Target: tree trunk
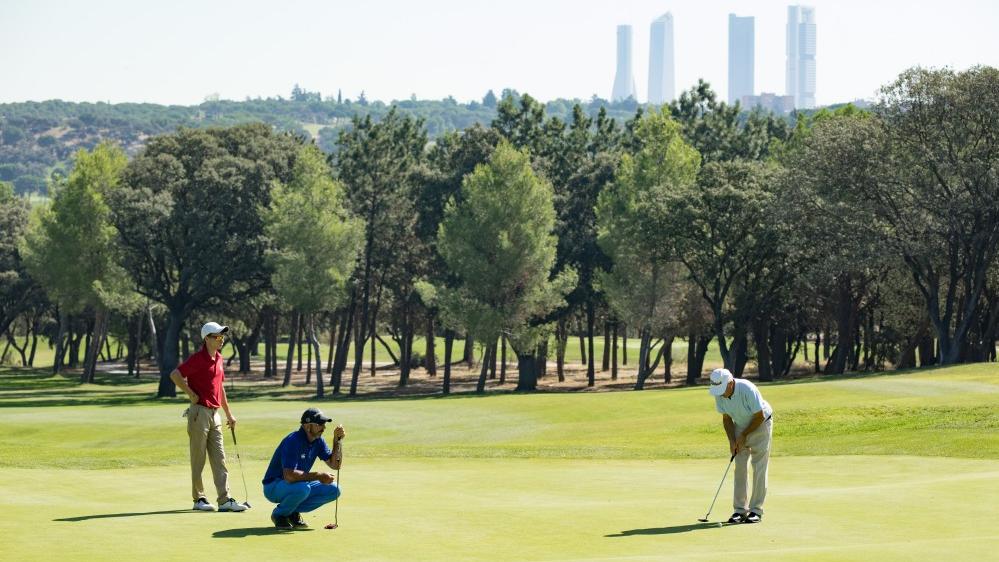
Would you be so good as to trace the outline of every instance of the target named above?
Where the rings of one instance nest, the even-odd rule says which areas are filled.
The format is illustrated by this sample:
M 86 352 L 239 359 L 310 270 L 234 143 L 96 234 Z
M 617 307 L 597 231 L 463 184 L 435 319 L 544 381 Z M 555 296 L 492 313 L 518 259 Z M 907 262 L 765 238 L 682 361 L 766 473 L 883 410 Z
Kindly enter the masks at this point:
M 436 362 L 435 327 L 434 316 L 428 313 L 427 324 L 424 364 L 427 375 L 432 377 L 436 375 Z
M 627 366 L 628 362 L 628 325 L 623 323 L 621 328 L 622 342 L 622 365 Z
M 760 381 L 773 381 L 772 363 L 768 323 L 762 319 L 755 319 L 752 328 L 753 337 L 757 348 L 757 362 L 758 376 Z
M 640 344 L 636 377 L 635 390 L 643 390 L 645 381 L 647 377 L 647 373 L 648 357 L 650 349 L 651 339 L 651 334 L 649 329 L 643 326 L 639 331 Z
M 319 341 L 315 328 L 314 314 L 309 316 L 309 331 L 311 344 L 314 350 L 316 378 L 316 398 L 320 399 L 324 398 L 324 379 L 322 371 L 322 359 Z M 314 355 L 310 352 L 310 358 Z
M 296 344 L 296 337 L 300 332 L 300 327 L 302 320 L 302 315 L 297 312 L 293 314 L 289 332 L 288 350 L 285 369 L 284 378 L 282 384 L 283 388 L 289 386 L 291 382 L 291 374 L 294 360 L 294 356 Z
M 336 340 L 337 329 L 341 324 L 341 315 L 335 313 L 330 319 L 330 344 L 327 352 L 326 353 L 326 371 L 329 375 L 333 376 L 333 360 L 334 354 L 333 352 L 336 348 Z
M 501 352 L 500 367 L 500 383 L 505 384 L 506 374 L 507 350 L 507 342 L 505 334 L 501 334 L 500 339 Z
M 186 316 L 183 309 L 171 309 L 168 314 L 167 327 L 164 334 L 163 351 L 160 360 L 160 380 L 157 397 L 176 397 L 176 387 L 169 376 L 178 364 L 178 353 L 179 349 L 178 338 Z
M 307 385 L 311 384 L 312 370 L 312 358 L 313 348 L 312 341 L 314 334 L 314 313 L 307 315 L 308 336 L 306 340 L 307 355 L 306 360 L 306 377 L 305 384 Z M 299 353 L 299 359 L 301 362 L 301 351 Z M 321 357 L 317 357 L 316 359 L 321 362 Z M 301 350 L 301 343 L 299 349 Z
M 495 344 L 494 343 L 490 343 L 485 346 L 480 367 L 480 372 L 477 384 L 476 391 L 478 393 L 483 393 L 485 389 L 486 380 L 488 372 L 489 362 L 489 355 Z
M 587 303 L 586 317 L 587 329 L 588 355 L 587 370 L 587 379 L 589 388 L 595 386 L 594 344 L 594 324 L 595 320 L 594 305 L 591 298 Z
M 442 393 L 447 396 L 450 392 L 451 363 L 454 335 L 454 331 L 450 329 L 446 329 L 445 332 L 444 367 Z
M 610 367 L 611 341 L 611 337 L 610 322 L 605 319 L 603 332 L 604 346 L 602 360 L 601 371 L 604 372 L 608 371 Z
M 152 307 L 148 305 L 146 307 L 146 314 L 148 318 L 150 330 L 150 348 L 154 362 L 162 373 L 163 370 L 163 349 L 160 345 L 160 340 L 157 331 L 155 322 L 152 313 Z
M 491 345 L 491 350 L 489 360 L 489 364 L 490 372 L 489 376 L 490 380 L 496 380 L 497 354 L 498 342 L 493 342 Z M 501 380 L 499 384 L 503 384 L 505 381 Z
M 467 334 L 465 339 L 464 356 L 464 362 L 466 362 L 469 369 L 474 368 L 474 339 L 471 334 Z
M 355 325 L 357 321 L 356 314 L 356 304 L 352 301 L 345 314 L 344 319 L 344 329 L 341 330 L 341 337 L 337 345 L 333 369 L 331 376 L 331 383 L 334 388 L 334 395 L 339 394 L 342 382 L 342 374 L 346 367 L 351 339 L 355 331 Z
M 577 319 L 577 331 L 579 339 L 580 349 L 581 365 L 587 365 L 587 356 L 585 344 L 585 332 L 582 326 L 582 322 Z
M 525 354 L 517 353 L 518 359 L 518 383 L 516 389 L 518 391 L 534 391 L 537 387 L 537 361 L 535 355 L 524 353 Z
M 303 363 L 303 343 L 305 327 L 306 322 L 304 316 L 300 316 L 297 326 L 296 344 L 297 350 L 297 361 L 296 372 L 301 372 Z
M 611 350 L 612 348 L 611 367 L 611 377 L 612 381 L 616 381 L 618 377 L 618 322 L 613 322 L 612 343 Z
M 68 315 L 65 311 L 65 307 L 60 306 L 58 309 L 59 324 L 55 350 L 55 357 L 53 367 L 53 374 L 57 374 L 61 371 L 63 363 L 64 340 L 68 327 L 69 322 Z
M 559 382 L 564 382 L 565 378 L 564 371 L 564 366 L 567 343 L 568 339 L 567 328 L 567 321 L 564 317 L 559 319 L 556 329 L 556 358 L 557 376 Z

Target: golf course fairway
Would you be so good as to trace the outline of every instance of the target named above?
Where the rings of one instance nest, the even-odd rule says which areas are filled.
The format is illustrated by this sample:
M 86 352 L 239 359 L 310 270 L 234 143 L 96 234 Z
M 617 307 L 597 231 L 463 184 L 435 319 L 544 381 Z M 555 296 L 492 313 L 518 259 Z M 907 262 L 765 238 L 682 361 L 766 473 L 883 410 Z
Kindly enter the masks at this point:
M 237 388 L 230 393 L 248 491 L 246 498 L 230 434 L 226 434 L 231 493 L 239 500 L 249 499 L 254 508 L 244 513 L 191 512 L 183 400 L 154 400 L 155 382 L 112 382 L 86 386 L 36 371 L 0 370 L 0 471 L 2 558 L 8 560 L 298 560 L 314 558 L 345 560 L 732 560 L 738 558 L 776 560 L 996 560 L 999 536 L 993 525 L 999 489 L 999 369 L 993 363 L 912 372 L 804 380 L 759 386 L 775 410 L 774 444 L 765 517 L 759 525 L 714 526 L 731 514 L 731 472 L 707 524 L 697 522 L 706 512 L 728 461 L 727 442 L 706 387 L 654 391 L 434 397 L 390 400 L 308 400 L 309 389 Z M 334 519 L 334 504 L 305 515 L 310 531 L 276 531 L 268 520 L 271 507 L 261 494 L 260 478 L 278 440 L 296 428 L 299 414 L 315 404 L 347 428 L 336 530 L 322 529 Z

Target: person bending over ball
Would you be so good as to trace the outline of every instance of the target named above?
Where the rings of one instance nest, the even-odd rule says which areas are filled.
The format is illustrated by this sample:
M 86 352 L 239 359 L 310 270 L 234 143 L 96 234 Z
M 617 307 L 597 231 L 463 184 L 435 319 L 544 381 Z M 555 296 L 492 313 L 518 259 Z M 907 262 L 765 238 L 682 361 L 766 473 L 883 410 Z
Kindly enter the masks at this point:
M 339 471 L 342 461 L 341 441 L 346 435 L 341 424 L 333 430 L 333 444 L 332 449 L 322 437 L 326 424 L 332 420 L 316 408 L 309 408 L 301 416 L 301 427 L 283 438 L 273 455 L 262 482 L 265 497 L 276 505 L 270 518 L 278 529 L 308 528 L 300 513 L 309 512 L 337 499 L 341 492 L 333 474 L 322 472 L 310 472 L 317 456 L 333 469 Z
M 731 523 L 757 523 L 761 521 L 768 482 L 768 466 L 772 434 L 772 408 L 763 398 L 757 387 L 747 380 L 737 379 L 726 369 L 715 369 L 711 374 L 709 392 L 715 397 L 716 409 L 723 416 L 723 425 L 729 441 L 730 451 L 735 461 L 733 514 L 727 522 Z M 748 490 L 748 464 L 751 457 L 753 471 L 753 488 L 751 498 L 747 498 Z

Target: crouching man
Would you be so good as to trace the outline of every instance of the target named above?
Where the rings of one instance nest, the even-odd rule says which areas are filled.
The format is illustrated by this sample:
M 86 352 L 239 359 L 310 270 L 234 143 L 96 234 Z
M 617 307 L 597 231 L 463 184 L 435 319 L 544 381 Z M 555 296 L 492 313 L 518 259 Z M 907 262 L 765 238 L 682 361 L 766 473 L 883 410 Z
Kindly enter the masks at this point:
M 276 505 L 270 518 L 278 529 L 308 528 L 300 513 L 310 512 L 338 498 L 340 490 L 333 474 L 322 472 L 311 472 L 312 465 L 317 457 L 324 461 L 332 469 L 339 470 L 342 462 L 341 441 L 346 435 L 341 424 L 333 430 L 333 445 L 331 449 L 322 437 L 327 422 L 333 421 L 316 408 L 309 408 L 301 416 L 301 427 L 284 438 L 275 450 L 262 482 L 265 497 Z

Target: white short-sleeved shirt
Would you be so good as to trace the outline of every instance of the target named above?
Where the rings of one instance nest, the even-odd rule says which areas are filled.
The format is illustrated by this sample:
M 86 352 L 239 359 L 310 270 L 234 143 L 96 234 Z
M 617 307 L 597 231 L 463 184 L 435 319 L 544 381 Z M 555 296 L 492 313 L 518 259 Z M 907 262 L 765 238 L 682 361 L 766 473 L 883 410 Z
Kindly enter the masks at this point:
M 726 414 L 730 416 L 735 424 L 737 431 L 741 431 L 748 426 L 756 412 L 762 411 L 765 418 L 772 415 L 772 408 L 763 398 L 757 387 L 749 381 L 744 379 L 734 379 L 735 385 L 733 395 L 729 398 L 719 396 L 715 397 L 717 411 L 722 414 Z

